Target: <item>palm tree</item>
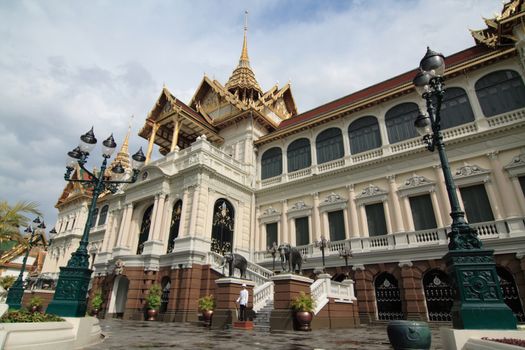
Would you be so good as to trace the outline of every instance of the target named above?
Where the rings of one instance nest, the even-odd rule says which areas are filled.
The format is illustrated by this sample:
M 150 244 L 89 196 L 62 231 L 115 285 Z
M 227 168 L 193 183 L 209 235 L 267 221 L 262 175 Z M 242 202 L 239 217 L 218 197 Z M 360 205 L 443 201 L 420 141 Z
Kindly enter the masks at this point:
M 7 201 L 3 200 L 0 203 L 0 242 L 14 240 L 21 241 L 22 239 L 19 228 L 24 226 L 28 226 L 31 220 L 25 214 L 33 214 L 39 216 L 43 215 L 37 208 L 39 203 L 27 201 L 21 201 L 16 203 L 11 207 Z

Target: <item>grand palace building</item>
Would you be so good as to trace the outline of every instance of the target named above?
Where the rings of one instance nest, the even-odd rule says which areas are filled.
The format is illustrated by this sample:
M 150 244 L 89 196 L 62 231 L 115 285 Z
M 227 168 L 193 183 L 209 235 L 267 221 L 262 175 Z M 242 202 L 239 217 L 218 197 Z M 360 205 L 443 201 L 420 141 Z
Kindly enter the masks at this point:
M 254 282 L 253 311 L 271 308 L 274 270 L 281 271 L 279 257 L 275 264 L 268 247 L 285 243 L 297 247 L 306 258 L 303 274 L 314 279 L 324 260 L 332 288 L 343 286 L 348 275 L 352 280 L 360 322 L 408 318 L 439 322 L 450 320 L 450 309 L 454 295 L 443 258 L 446 253 L 451 210 L 438 155 L 427 150 L 413 125 L 420 109 L 425 109 L 424 101 L 414 90 L 415 69 L 299 114 L 290 84 L 262 89 L 249 62 L 246 29 L 240 59 L 225 85 L 205 75 L 190 101 L 181 101 L 164 86 L 138 134 L 147 141 L 146 164 L 141 170 L 137 181 L 114 194 L 104 193 L 99 199 L 89 238 L 93 273 L 92 290 L 103 290 L 106 317 L 142 318 L 145 294 L 152 283 L 160 283 L 163 289 L 161 313 L 166 321 L 191 321 L 197 319 L 197 298 L 215 291 L 215 280 L 223 275 L 221 254 L 228 250 L 243 255 L 248 261 L 247 278 Z M 446 90 L 441 111 L 444 139 L 460 202 L 469 223 L 476 228 L 485 248 L 493 249 L 505 301 L 521 323 L 525 321 L 522 304 L 525 299 L 525 50 L 524 1 L 518 0 L 505 4 L 499 16 L 486 20 L 486 29 L 472 31 L 475 45 L 446 57 Z M 69 182 L 58 200 L 57 236 L 53 237 L 42 273 L 55 278 L 78 246 L 87 217 L 91 191 Z M 129 170 L 128 134 L 114 163 L 119 162 Z M 331 241 L 323 252 L 314 244 L 323 237 Z M 162 156 L 152 161 L 153 145 L 157 145 Z M 340 255 L 351 253 L 346 264 Z M 78 168 L 76 177 L 85 176 Z

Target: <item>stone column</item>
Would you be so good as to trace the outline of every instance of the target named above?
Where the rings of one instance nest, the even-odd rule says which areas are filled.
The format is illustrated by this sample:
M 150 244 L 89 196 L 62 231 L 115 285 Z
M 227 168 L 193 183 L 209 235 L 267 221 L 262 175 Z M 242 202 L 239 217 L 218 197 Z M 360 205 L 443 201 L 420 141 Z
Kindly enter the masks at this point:
M 309 245 L 311 242 L 312 244 L 314 239 L 313 237 L 312 228 L 311 230 L 312 226 L 312 216 L 310 216 L 312 215 L 308 216 L 309 235 Z
M 353 238 L 354 237 L 359 237 L 359 233 L 358 218 L 356 205 L 355 200 L 355 195 L 354 186 L 355 185 L 351 184 L 347 186 L 348 196 L 348 203 L 347 214 L 350 225 L 349 230 L 349 237 Z
M 184 188 L 183 192 L 182 203 L 181 214 L 179 228 L 179 233 L 178 237 L 182 238 L 189 234 L 185 231 L 187 215 L 188 207 L 189 207 L 188 202 L 188 188 Z
M 418 277 L 411 261 L 401 261 L 398 265 L 401 269 L 401 282 L 403 290 L 404 303 L 403 304 L 406 317 L 410 320 L 426 320 L 427 311 L 425 305 L 425 298 L 420 276 Z
M 320 225 L 321 219 L 319 209 L 319 193 L 317 192 L 312 193 L 313 199 L 313 220 L 314 224 L 313 231 L 313 238 L 314 240 L 318 240 L 320 239 L 321 231 L 321 223 Z
M 193 186 L 193 191 L 191 209 L 191 214 L 189 220 L 189 233 L 188 231 L 189 236 L 196 237 L 197 235 L 195 231 L 197 215 L 198 203 L 199 193 L 198 186 Z
M 329 225 L 328 218 L 328 212 L 324 211 L 322 214 L 322 233 L 326 239 L 330 239 Z
M 391 175 L 387 177 L 389 184 L 389 199 L 391 203 L 390 207 L 393 212 L 391 216 L 394 218 L 394 233 L 400 232 L 404 232 L 405 230 L 403 223 L 399 201 L 397 195 L 397 185 L 395 181 L 395 175 Z
M 288 234 L 288 222 L 287 211 L 288 209 L 286 200 L 282 200 L 284 201 L 281 201 L 282 205 L 281 219 L 281 223 L 282 233 L 281 238 L 283 243 L 290 243 L 291 245 L 291 240 Z
M 152 128 L 152 132 L 149 138 L 148 148 L 147 151 L 146 158 L 146 162 L 144 163 L 148 164 L 150 162 L 154 144 L 156 133 L 161 125 L 155 122 L 154 121 Z
M 519 194 L 523 193 L 519 179 L 516 175 L 512 177 L 512 182 L 514 190 L 514 194 L 515 192 L 519 203 L 519 204 L 521 212 L 521 215 L 525 215 L 525 197 Z
M 128 242 L 127 237 L 129 234 L 129 230 L 131 222 L 133 209 L 133 205 L 134 204 L 130 203 L 125 207 L 119 234 L 118 238 L 118 242 L 117 246 L 122 247 L 126 246 L 127 240 Z
M 434 214 L 436 221 L 437 227 L 444 227 L 443 219 L 442 218 L 440 209 L 440 205 L 437 197 L 436 192 L 433 188 L 430 192 L 430 195 L 433 208 Z
M 411 232 L 415 231 L 415 230 L 412 213 L 409 198 L 407 195 L 402 196 L 402 197 L 406 220 L 406 227 L 407 231 Z
M 441 210 L 444 226 L 448 226 L 453 222 L 450 216 L 451 208 L 450 204 L 443 174 L 442 170 L 440 165 L 433 166 L 435 175 L 437 187 L 439 188 L 437 192 Z M 462 205 L 462 201 L 460 201 L 460 205 Z
M 385 218 L 387 229 L 387 234 L 391 234 L 393 233 L 392 228 L 392 222 L 390 214 L 389 206 L 388 201 L 386 198 L 383 202 L 384 210 L 385 214 Z
M 154 202 L 152 212 L 151 218 L 151 222 L 148 234 L 148 241 L 150 240 L 154 240 L 155 234 L 155 229 L 158 224 L 157 219 L 159 208 L 160 194 L 156 194 L 154 198 Z
M 362 233 L 361 237 L 368 237 L 369 235 L 368 224 L 367 220 L 366 209 L 364 204 L 359 204 L 358 209 L 359 207 L 359 215 L 360 219 L 361 233 Z
M 483 182 L 485 182 L 485 187 L 488 197 L 492 210 L 495 220 L 499 220 L 503 219 L 503 217 L 501 211 L 501 202 L 498 200 L 494 186 L 490 179 L 487 179 Z

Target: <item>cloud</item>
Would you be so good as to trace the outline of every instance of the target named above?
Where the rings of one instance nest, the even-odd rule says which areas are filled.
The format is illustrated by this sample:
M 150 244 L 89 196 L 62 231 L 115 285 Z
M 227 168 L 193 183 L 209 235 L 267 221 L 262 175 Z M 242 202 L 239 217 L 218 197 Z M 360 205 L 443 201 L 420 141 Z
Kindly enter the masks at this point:
M 281 86 L 290 80 L 299 111 L 304 111 L 416 67 L 428 44 L 447 55 L 474 45 L 467 28 L 484 28 L 482 16 L 489 17 L 502 6 L 491 0 L 329 1 L 243 1 L 211 0 L 191 1 L 74 1 L 0 1 L 0 147 L 0 199 L 39 201 L 51 228 L 57 213 L 53 207 L 65 184 L 63 178 L 65 153 L 75 146 L 79 136 L 93 125 L 99 142 L 114 132 L 117 143 L 121 142 L 126 132 L 130 115 L 135 114 L 130 150 L 134 152 L 139 145 L 146 146 L 147 142 L 135 136 L 165 83 L 178 98 L 188 102 L 205 72 L 225 84 L 238 61 L 241 49 L 244 9 L 249 9 L 248 40 L 251 64 L 263 89 L 268 89 L 278 80 Z M 89 166 L 98 166 L 102 158 L 93 156 Z

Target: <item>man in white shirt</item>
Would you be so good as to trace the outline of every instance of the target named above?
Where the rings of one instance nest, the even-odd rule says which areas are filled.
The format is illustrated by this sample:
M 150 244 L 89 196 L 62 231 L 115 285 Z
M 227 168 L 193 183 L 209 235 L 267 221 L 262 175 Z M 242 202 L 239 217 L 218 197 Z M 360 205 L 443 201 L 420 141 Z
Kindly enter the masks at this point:
M 242 284 L 243 289 L 240 292 L 240 294 L 236 301 L 240 306 L 239 321 L 245 321 L 246 319 L 246 307 L 248 303 L 249 294 L 247 289 L 246 288 L 246 284 Z

